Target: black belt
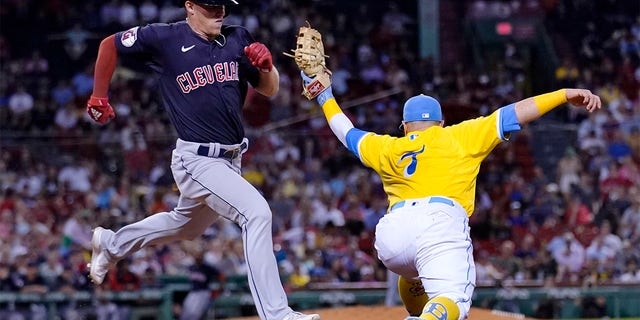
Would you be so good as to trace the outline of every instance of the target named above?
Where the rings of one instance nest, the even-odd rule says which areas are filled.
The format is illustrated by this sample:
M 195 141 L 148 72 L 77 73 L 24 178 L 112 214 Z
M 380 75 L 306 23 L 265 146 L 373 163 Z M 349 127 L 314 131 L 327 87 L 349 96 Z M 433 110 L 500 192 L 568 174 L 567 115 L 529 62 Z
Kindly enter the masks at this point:
M 246 142 L 242 142 L 239 146 L 229 148 L 229 147 L 220 146 L 215 154 L 209 155 L 210 147 L 205 145 L 201 145 L 198 147 L 197 154 L 201 156 L 204 156 L 218 158 L 225 158 L 230 160 L 238 157 L 243 151 L 247 149 L 248 145 Z

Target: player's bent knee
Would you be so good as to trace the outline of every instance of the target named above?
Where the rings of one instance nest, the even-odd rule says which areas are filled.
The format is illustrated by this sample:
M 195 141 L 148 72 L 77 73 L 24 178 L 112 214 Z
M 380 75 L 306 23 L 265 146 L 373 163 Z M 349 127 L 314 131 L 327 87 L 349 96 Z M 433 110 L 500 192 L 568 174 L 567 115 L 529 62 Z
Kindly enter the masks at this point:
M 438 296 L 428 301 L 425 306 L 420 317 L 420 318 L 430 320 L 455 320 L 464 319 L 464 317 L 461 317 L 461 311 L 458 304 L 450 298 L 443 296 Z
M 272 215 L 271 210 L 266 200 L 258 201 L 252 205 L 249 209 L 251 212 L 246 214 L 249 220 L 258 221 L 265 221 L 270 222 L 272 219 Z

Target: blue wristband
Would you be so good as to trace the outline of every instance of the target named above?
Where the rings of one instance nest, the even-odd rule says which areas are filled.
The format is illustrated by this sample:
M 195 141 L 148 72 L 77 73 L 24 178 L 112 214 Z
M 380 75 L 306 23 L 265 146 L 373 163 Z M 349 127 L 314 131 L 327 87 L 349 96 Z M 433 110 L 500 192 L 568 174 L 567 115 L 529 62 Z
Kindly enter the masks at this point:
M 317 101 L 320 106 L 324 105 L 324 103 L 328 100 L 332 98 L 334 98 L 334 95 L 333 97 L 331 86 L 330 86 L 322 92 L 316 97 Z

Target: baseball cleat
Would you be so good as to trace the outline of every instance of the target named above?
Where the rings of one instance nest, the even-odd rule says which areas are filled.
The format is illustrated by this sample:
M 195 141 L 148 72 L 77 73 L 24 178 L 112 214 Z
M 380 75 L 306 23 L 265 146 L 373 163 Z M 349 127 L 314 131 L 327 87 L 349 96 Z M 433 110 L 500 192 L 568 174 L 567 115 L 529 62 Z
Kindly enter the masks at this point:
M 102 249 L 100 241 L 102 233 L 105 229 L 101 227 L 96 227 L 93 231 L 91 242 L 92 250 L 91 262 L 87 265 L 90 269 L 89 277 L 95 285 L 100 285 L 103 281 L 105 276 L 109 269 L 110 265 L 105 250 Z
M 297 312 L 293 312 L 289 313 L 283 320 L 320 320 L 320 316 L 317 314 L 310 314 L 308 315 Z
M 419 317 L 410 316 L 408 317 L 407 317 L 403 320 L 423 320 L 423 319 Z

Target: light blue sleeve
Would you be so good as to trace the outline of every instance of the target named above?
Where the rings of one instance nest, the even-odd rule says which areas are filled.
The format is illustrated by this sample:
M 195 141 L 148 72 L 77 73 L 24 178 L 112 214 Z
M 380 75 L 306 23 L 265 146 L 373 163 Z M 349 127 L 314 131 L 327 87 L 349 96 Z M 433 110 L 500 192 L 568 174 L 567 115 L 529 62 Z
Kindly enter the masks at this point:
M 505 140 L 509 133 L 521 130 L 521 127 L 517 119 L 515 111 L 515 103 L 513 103 L 503 107 L 499 109 L 498 126 L 499 135 L 501 139 Z
M 360 153 L 359 155 L 358 145 L 360 141 L 365 135 L 369 133 L 369 132 L 358 129 L 354 127 L 349 130 L 346 135 L 347 148 L 360 159 Z

